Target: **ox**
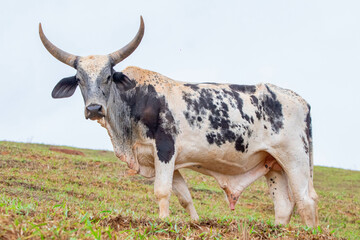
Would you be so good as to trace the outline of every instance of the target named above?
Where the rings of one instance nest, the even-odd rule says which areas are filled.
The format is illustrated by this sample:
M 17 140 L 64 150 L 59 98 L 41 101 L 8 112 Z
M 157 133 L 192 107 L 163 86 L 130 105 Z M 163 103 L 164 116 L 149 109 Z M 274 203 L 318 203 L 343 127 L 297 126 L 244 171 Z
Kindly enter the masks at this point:
M 62 80 L 53 88 L 52 98 L 61 98 L 70 97 L 79 85 L 85 104 L 85 119 L 97 120 L 108 131 L 116 156 L 141 175 L 149 178 L 154 177 L 154 192 L 158 201 L 160 218 L 169 217 L 169 196 L 173 190 L 180 202 L 194 220 L 198 219 L 189 190 L 178 169 L 187 168 L 214 177 L 226 194 L 231 209 L 233 209 L 242 191 L 260 177 L 265 176 L 274 205 L 276 224 L 288 224 L 295 204 L 305 224 L 312 227 L 317 225 L 317 195 L 313 186 L 313 170 L 310 107 L 300 96 L 293 92 L 270 84 L 242 85 L 208 83 L 194 84 L 175 81 L 158 73 L 135 67 L 128 67 L 121 72 L 116 72 L 113 67 L 131 54 L 140 43 L 144 33 L 144 24 L 141 16 L 140 28 L 134 39 L 123 48 L 108 55 L 82 57 L 73 55 L 59 49 L 45 37 L 40 23 L 39 28 L 40 38 L 46 49 L 58 60 L 76 69 L 76 75 Z

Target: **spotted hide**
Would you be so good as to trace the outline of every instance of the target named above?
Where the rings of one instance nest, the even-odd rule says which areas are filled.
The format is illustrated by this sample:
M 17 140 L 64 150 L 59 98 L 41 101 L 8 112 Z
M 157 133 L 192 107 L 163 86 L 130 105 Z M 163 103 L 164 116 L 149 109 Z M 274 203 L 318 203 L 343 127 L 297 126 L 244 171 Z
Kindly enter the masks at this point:
M 98 120 L 108 131 L 113 143 L 116 155 L 128 163 L 129 167 L 147 177 L 155 177 L 155 193 L 168 197 L 171 189 L 171 175 L 179 169 L 186 168 L 214 177 L 225 191 L 231 209 L 233 209 L 242 191 L 253 182 L 262 176 L 266 176 L 275 205 L 276 223 L 288 224 L 295 202 L 299 205 L 301 214 L 308 225 L 314 226 L 316 222 L 316 194 L 312 185 L 312 151 L 310 107 L 302 98 L 293 92 L 270 84 L 242 85 L 216 84 L 212 83 L 192 84 L 175 81 L 157 73 L 135 67 L 129 67 L 121 72 L 135 84 L 131 90 L 123 92 L 114 87 L 107 106 L 109 116 Z M 191 216 L 196 219 L 197 215 L 190 197 L 188 197 L 185 204 Z M 161 169 L 161 174 L 166 175 L 169 180 L 163 179 L 156 181 L 157 168 Z M 169 215 L 166 210 L 163 216 Z M 289 194 L 291 188 L 293 196 Z
M 116 156 L 136 172 L 148 178 L 154 178 L 154 191 L 159 204 L 161 218 L 169 217 L 169 195 L 174 192 L 193 220 L 199 219 L 185 181 L 178 169 L 187 168 L 214 177 L 224 191 L 230 207 L 233 210 L 243 190 L 260 177 L 265 176 L 274 205 L 276 224 L 288 224 L 295 204 L 305 224 L 312 227 L 317 225 L 317 196 L 313 186 L 312 176 L 313 172 L 310 106 L 299 96 L 293 92 L 270 84 L 246 85 L 206 83 L 193 84 L 176 81 L 157 73 L 131 66 L 118 73 L 113 67 L 132 53 L 139 44 L 144 33 L 144 24 L 141 17 L 140 29 L 134 39 L 122 49 L 108 55 L 83 57 L 70 54 L 56 47 L 45 36 L 40 25 L 40 37 L 45 47 L 55 58 L 76 69 L 76 76 L 62 79 L 55 87 L 52 93 L 53 98 L 70 97 L 79 86 L 85 103 L 85 118 L 96 120 L 107 130 L 112 142 Z

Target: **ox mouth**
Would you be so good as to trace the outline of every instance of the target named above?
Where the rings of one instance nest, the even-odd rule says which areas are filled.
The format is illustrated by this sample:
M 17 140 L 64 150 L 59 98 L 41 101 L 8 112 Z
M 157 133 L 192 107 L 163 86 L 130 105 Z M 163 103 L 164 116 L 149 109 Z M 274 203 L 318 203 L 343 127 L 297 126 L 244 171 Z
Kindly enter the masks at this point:
M 86 119 L 95 120 L 100 120 L 106 116 L 102 114 L 101 115 L 93 116 L 86 116 Z

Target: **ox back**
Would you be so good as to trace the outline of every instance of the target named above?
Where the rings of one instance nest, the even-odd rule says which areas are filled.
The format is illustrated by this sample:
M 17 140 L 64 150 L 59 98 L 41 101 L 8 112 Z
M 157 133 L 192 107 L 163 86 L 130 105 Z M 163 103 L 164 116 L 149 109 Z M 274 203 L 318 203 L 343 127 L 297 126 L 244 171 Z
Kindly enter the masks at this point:
M 289 138 L 297 138 L 304 153 L 308 156 L 309 168 L 312 169 L 311 148 L 311 130 L 310 107 L 301 97 L 289 90 L 282 89 L 270 84 L 248 85 L 234 85 L 209 83 L 193 84 L 178 82 L 154 72 L 134 67 L 129 67 L 121 72 L 134 82 L 135 87 L 129 91 L 123 92 L 113 89 L 116 93 L 112 94 L 113 98 L 107 107 L 113 112 L 118 112 L 119 119 L 114 120 L 114 116 L 103 119 L 108 123 L 103 126 L 109 128 L 111 133 L 116 133 L 117 137 L 111 139 L 124 138 L 116 141 L 115 146 L 121 145 L 118 155 L 127 154 L 126 158 L 137 163 L 131 162 L 130 166 L 138 166 L 137 172 L 141 170 L 142 161 L 146 166 L 154 160 L 154 156 L 147 156 L 153 151 L 137 150 L 147 154 L 133 154 L 132 150 L 134 145 L 148 147 L 152 145 L 150 140 L 154 140 L 157 156 L 161 162 L 168 163 L 173 157 L 176 151 L 175 168 L 194 167 L 231 175 L 244 173 L 251 169 L 265 159 L 270 153 L 276 155 L 275 149 L 282 145 L 288 144 Z M 140 172 L 146 176 L 154 176 L 154 169 L 149 172 Z

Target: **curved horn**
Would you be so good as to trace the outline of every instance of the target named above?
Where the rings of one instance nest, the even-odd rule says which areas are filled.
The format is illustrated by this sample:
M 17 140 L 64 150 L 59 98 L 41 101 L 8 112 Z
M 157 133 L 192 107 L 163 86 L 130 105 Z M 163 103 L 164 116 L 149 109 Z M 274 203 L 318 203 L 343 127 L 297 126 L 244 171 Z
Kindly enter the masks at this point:
M 113 65 L 116 65 L 127 57 L 137 48 L 141 41 L 144 34 L 144 22 L 142 16 L 140 16 L 141 24 L 140 22 L 140 27 L 137 34 L 131 42 L 130 42 L 124 47 L 119 50 L 114 52 L 110 54 L 109 55 L 112 60 Z
M 48 40 L 43 32 L 42 27 L 40 22 L 39 24 L 39 33 L 41 40 L 43 44 L 50 54 L 52 54 L 55 58 L 64 63 L 74 68 L 76 68 L 76 59 L 79 58 L 75 55 L 70 54 L 60 49 L 54 45 Z

